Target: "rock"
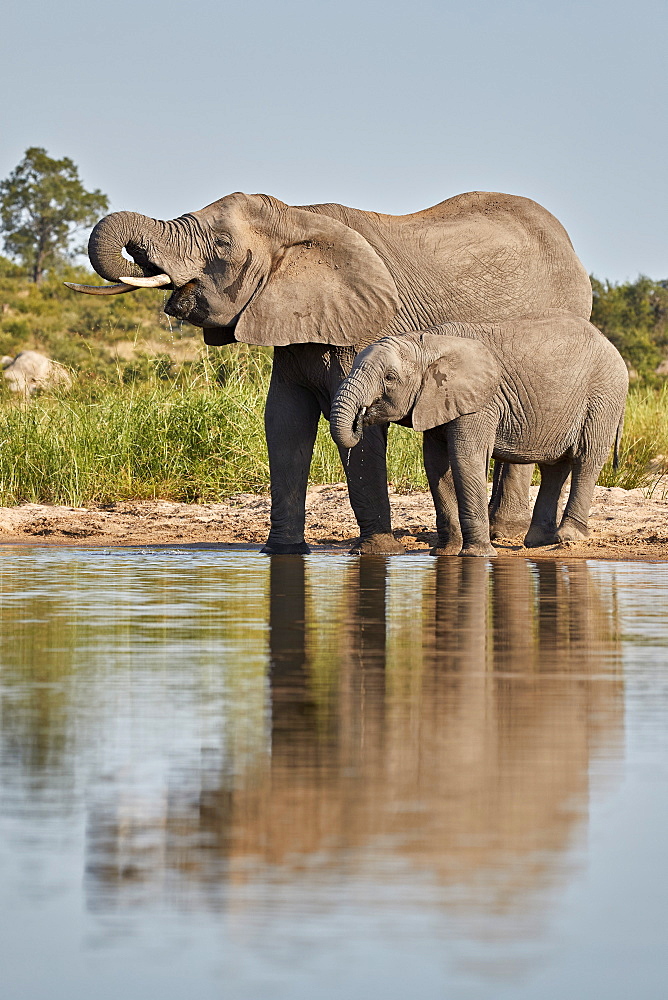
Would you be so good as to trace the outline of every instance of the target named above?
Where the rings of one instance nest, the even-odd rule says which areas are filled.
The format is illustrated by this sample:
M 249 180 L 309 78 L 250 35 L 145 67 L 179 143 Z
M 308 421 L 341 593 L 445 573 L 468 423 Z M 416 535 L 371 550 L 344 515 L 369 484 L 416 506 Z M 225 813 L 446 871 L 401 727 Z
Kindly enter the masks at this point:
M 13 359 L 7 356 L 3 357 L 0 363 L 4 369 L 3 375 L 11 390 L 28 396 L 40 389 L 52 388 L 57 386 L 65 388 L 71 385 L 72 379 L 66 368 L 37 351 L 28 350 L 20 353 Z

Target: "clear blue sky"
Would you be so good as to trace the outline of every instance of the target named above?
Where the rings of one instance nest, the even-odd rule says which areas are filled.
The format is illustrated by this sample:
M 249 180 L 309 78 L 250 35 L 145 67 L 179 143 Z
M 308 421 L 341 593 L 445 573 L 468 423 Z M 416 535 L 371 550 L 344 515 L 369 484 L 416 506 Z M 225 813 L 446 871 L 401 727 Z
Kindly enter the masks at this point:
M 644 273 L 656 278 L 668 277 L 668 58 L 668 5 L 664 0 L 553 2 L 376 0 L 215 2 L 211 0 L 121 0 L 105 5 L 89 0 L 10 0 L 0 22 L 0 177 L 6 176 L 30 145 L 44 146 L 52 156 L 69 156 L 78 164 L 85 183 L 109 194 L 113 209 L 132 209 L 164 219 L 198 208 L 234 190 L 267 192 L 293 204 L 332 201 L 396 214 L 417 210 L 460 192 L 475 189 L 508 191 L 537 199 L 563 220 L 586 267 L 598 276 L 620 281 Z

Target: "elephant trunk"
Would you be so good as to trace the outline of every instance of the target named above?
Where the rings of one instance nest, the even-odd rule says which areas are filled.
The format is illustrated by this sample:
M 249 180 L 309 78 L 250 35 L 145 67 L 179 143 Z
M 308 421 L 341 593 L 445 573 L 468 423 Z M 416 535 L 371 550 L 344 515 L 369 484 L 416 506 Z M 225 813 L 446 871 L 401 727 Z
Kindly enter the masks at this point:
M 91 233 L 88 243 L 88 256 L 97 273 L 109 281 L 118 281 L 122 278 L 152 278 L 166 269 L 157 262 L 178 255 L 179 245 L 183 240 L 184 232 L 188 227 L 186 217 L 165 222 L 132 212 L 114 212 L 99 221 Z M 126 250 L 133 259 L 134 263 L 122 255 L 121 250 Z
M 332 404 L 330 416 L 330 428 L 333 439 L 340 448 L 349 449 L 356 446 L 362 438 L 364 416 L 367 409 L 378 395 L 375 379 L 371 382 L 369 373 L 360 368 L 344 380 L 337 392 Z

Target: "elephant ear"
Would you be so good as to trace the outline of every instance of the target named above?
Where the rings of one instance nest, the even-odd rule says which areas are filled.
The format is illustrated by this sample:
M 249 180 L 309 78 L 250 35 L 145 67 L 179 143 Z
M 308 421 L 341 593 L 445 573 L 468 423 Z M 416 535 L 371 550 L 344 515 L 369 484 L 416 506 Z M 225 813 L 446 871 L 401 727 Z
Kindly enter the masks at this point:
M 420 337 L 427 357 L 437 358 L 427 368 L 413 411 L 412 422 L 415 430 L 424 431 L 448 422 L 464 414 L 476 412 L 486 405 L 498 389 L 502 375 L 500 364 L 490 350 L 479 341 L 455 337 L 425 333 Z
M 399 297 L 394 280 L 387 267 L 369 243 L 356 231 L 329 216 L 289 207 L 282 222 L 287 228 L 286 246 L 283 254 L 275 265 L 264 288 L 252 299 L 239 318 L 235 331 L 236 339 L 247 344 L 281 346 L 300 343 L 325 343 L 337 346 L 353 346 L 373 341 L 392 319 L 399 306 Z

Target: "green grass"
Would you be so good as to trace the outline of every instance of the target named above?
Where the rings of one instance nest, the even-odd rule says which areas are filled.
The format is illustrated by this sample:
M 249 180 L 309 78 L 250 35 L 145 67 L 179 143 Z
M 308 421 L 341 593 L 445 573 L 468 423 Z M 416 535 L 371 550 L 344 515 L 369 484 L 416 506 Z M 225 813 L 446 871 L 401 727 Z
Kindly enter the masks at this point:
M 599 477 L 599 484 L 605 486 L 616 486 L 626 489 L 651 486 L 658 470 L 649 468 L 649 463 L 658 456 L 667 456 L 668 470 L 668 387 L 665 383 L 658 388 L 648 386 L 631 388 L 627 402 L 623 436 L 620 451 L 620 462 L 618 470 L 613 470 L 611 457 L 607 462 Z
M 0 256 L 0 354 L 13 356 L 22 350 L 35 349 L 76 370 L 90 372 L 112 378 L 117 364 L 115 357 L 118 347 L 125 345 L 124 357 L 136 367 L 135 355 L 160 351 L 180 355 L 192 345 L 194 354 L 202 340 L 196 328 L 169 319 L 162 310 L 167 294 L 161 290 L 143 289 L 140 294 L 100 297 L 77 294 L 63 285 L 63 280 L 85 283 L 102 283 L 101 279 L 82 268 L 67 268 L 60 274 L 49 275 L 40 286 L 28 280 L 20 269 Z
M 79 506 L 129 499 L 158 498 L 193 502 L 217 500 L 236 492 L 262 492 L 269 488 L 269 476 L 262 417 L 270 370 L 270 352 L 238 349 L 212 353 L 183 371 L 177 378 L 162 378 L 158 369 L 146 378 L 127 381 L 127 372 L 118 370 L 114 378 L 80 378 L 74 390 L 60 395 L 43 394 L 25 404 L 4 390 L 0 399 L 0 504 L 7 505 L 28 502 L 58 503 Z M 614 472 L 609 461 L 598 480 L 605 486 L 649 486 L 652 477 L 646 466 L 657 454 L 668 455 L 668 388 L 645 388 L 630 391 L 620 468 Z M 427 489 L 421 456 L 421 436 L 403 427 L 390 427 L 389 480 L 400 491 Z M 311 473 L 311 483 L 341 482 L 345 475 L 326 423 L 321 420 Z M 221 361 L 226 375 L 221 385 Z
M 80 382 L 74 391 L 57 395 L 44 394 L 24 404 L 5 393 L 0 409 L 0 503 L 6 505 L 24 502 L 66 503 L 74 506 L 128 499 L 162 498 L 191 501 L 210 500 L 241 490 L 265 489 L 268 477 L 262 418 L 268 366 L 265 357 L 240 351 L 236 367 L 222 388 L 216 380 L 217 368 L 205 362 L 181 380 L 166 380 L 156 377 L 124 383 L 120 372 L 116 382 Z

